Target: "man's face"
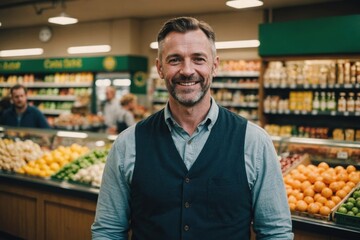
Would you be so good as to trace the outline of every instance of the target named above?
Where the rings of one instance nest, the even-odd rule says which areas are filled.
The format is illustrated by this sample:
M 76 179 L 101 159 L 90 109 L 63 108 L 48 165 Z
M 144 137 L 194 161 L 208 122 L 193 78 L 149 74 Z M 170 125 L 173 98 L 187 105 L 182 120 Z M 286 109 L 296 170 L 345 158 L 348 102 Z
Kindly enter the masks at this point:
M 11 93 L 11 98 L 15 107 L 15 108 L 19 109 L 23 109 L 24 108 L 27 106 L 27 97 L 24 89 L 22 88 L 18 89 L 13 90 L 12 95 Z
M 158 72 L 161 78 L 165 79 L 166 85 L 170 95 L 170 100 L 173 99 L 182 105 L 190 107 L 195 105 L 201 101 L 206 94 L 211 94 L 209 89 L 214 75 L 215 76 L 219 61 L 218 57 L 214 57 L 210 41 L 209 41 L 204 33 L 200 30 L 196 30 L 183 33 L 173 32 L 167 35 L 163 42 L 161 56 L 156 62 Z
M 106 98 L 106 100 L 110 101 L 111 100 L 114 98 L 115 94 L 115 92 L 113 88 L 108 87 L 108 89 L 107 87 L 105 92 Z

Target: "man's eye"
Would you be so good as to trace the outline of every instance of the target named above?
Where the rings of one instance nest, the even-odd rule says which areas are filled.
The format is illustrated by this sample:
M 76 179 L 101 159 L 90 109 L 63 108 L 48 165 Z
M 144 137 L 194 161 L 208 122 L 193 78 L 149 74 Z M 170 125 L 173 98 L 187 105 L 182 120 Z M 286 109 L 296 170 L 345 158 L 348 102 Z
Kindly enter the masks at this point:
M 171 60 L 170 58 L 168 62 L 171 64 L 175 64 L 179 62 L 181 60 L 178 58 L 172 58 Z
M 203 58 L 195 58 L 194 61 L 196 63 L 203 63 L 207 61 Z

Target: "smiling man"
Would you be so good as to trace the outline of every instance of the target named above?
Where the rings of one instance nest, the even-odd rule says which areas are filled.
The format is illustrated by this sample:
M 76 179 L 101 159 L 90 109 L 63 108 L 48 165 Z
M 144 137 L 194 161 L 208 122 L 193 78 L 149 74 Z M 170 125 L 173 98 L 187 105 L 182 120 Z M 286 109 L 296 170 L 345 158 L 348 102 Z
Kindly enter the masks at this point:
M 50 128 L 50 127 L 45 117 L 37 108 L 33 106 L 29 106 L 27 102 L 27 90 L 25 86 L 18 84 L 12 87 L 10 91 L 11 96 L 11 100 L 13 105 L 3 113 L 0 124 L 3 125 L 18 127 L 39 128 Z
M 127 239 L 130 231 L 133 240 L 165 239 L 214 240 L 224 239 L 229 240 L 250 239 L 250 230 L 252 225 L 257 239 L 293 239 L 290 213 L 280 167 L 272 141 L 263 129 L 241 117 L 217 105 L 210 93 L 210 86 L 219 66 L 219 58 L 216 54 L 215 43 L 215 35 L 211 27 L 206 23 L 190 17 L 172 18 L 164 24 L 158 35 L 159 48 L 156 63 L 157 71 L 166 84 L 170 96 L 165 108 L 122 132 L 114 143 L 107 159 L 97 205 L 95 221 L 92 226 L 93 239 Z

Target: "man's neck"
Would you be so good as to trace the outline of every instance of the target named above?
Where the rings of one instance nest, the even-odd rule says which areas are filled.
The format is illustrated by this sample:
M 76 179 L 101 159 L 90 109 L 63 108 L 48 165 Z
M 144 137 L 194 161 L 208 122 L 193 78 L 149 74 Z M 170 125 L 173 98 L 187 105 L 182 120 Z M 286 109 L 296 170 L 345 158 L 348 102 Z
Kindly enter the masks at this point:
M 26 111 L 27 107 L 27 106 L 26 104 L 23 108 L 19 108 L 15 107 L 15 112 L 16 110 L 17 115 L 21 115 L 22 114 Z

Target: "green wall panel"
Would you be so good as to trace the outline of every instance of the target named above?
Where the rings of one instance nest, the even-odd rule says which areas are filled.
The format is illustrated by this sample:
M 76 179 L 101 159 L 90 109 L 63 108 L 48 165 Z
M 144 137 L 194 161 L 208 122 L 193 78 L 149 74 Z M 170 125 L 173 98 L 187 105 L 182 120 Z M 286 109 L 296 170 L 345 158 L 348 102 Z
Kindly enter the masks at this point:
M 307 20 L 284 22 L 261 24 L 259 27 L 259 41 L 260 39 L 259 55 L 263 57 L 268 56 L 310 55 L 339 54 L 351 54 L 360 53 L 360 15 L 351 15 L 347 16 L 339 16 Z

